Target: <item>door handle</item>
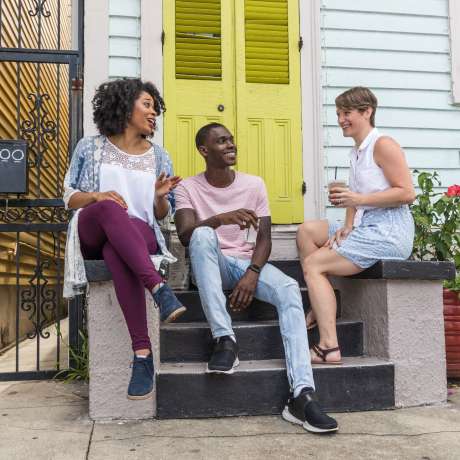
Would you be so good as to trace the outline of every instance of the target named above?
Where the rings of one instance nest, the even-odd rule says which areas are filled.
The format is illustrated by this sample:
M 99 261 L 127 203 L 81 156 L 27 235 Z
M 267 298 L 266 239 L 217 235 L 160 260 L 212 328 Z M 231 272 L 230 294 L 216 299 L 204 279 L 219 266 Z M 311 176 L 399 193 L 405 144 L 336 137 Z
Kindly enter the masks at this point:
M 225 108 L 223 104 L 219 104 L 217 107 L 217 109 L 219 112 L 223 112 Z

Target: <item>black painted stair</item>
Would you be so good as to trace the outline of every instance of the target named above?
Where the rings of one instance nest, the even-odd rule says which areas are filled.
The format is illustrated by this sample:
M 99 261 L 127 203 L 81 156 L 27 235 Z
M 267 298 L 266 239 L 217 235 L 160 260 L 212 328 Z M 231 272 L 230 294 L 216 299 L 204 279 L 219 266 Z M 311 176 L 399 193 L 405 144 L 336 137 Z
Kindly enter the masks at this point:
M 174 324 L 162 325 L 160 331 L 160 368 L 157 378 L 157 416 L 162 419 L 250 415 L 279 414 L 285 405 L 288 395 L 288 387 L 283 350 L 275 306 L 255 300 L 246 311 L 237 314 L 230 311 L 240 350 L 240 365 L 233 375 L 211 375 L 204 373 L 212 348 L 212 338 L 202 310 L 198 292 L 194 289 L 187 291 L 177 291 L 176 294 L 189 310 Z M 314 365 L 314 374 L 318 395 L 322 406 L 329 411 L 346 411 L 384 409 L 394 407 L 394 366 L 389 362 L 363 356 L 363 323 L 356 321 L 344 321 L 339 318 L 337 325 L 338 335 L 344 363 L 340 365 Z M 298 281 L 301 288 L 305 312 L 309 310 L 310 305 L 299 261 L 278 261 L 272 263 Z M 310 344 L 318 341 L 318 330 L 309 331 Z M 338 304 L 338 317 L 340 317 L 340 294 L 336 292 Z
M 171 324 L 162 326 L 160 338 L 160 358 L 162 363 L 171 362 L 193 362 L 208 361 L 210 357 L 212 348 L 212 338 L 207 322 L 193 323 Z M 284 359 L 284 352 L 279 327 L 277 320 L 269 321 L 240 321 L 232 323 L 240 349 L 239 360 Z M 337 325 L 339 343 L 343 356 L 361 356 L 363 352 L 362 331 L 362 322 L 339 321 Z M 318 340 L 318 330 L 309 331 L 309 342 L 315 344 Z
M 276 308 L 271 304 L 255 299 L 248 308 L 241 312 L 237 313 L 229 309 L 228 310 L 233 321 L 252 321 L 277 320 L 277 315 Z M 183 291 L 176 291 L 176 295 L 181 302 L 187 307 L 187 310 L 175 323 L 184 323 L 206 321 L 202 308 L 198 291 L 194 289 Z M 305 312 L 310 309 L 310 303 L 306 288 L 301 288 L 301 293 Z M 340 316 L 340 295 L 339 291 L 335 291 L 338 307 L 338 316 Z M 225 294 L 227 297 L 230 293 L 226 291 Z M 227 307 L 228 308 L 228 300 Z
M 287 400 L 289 390 L 287 380 L 284 360 L 263 360 L 261 361 L 241 361 L 239 368 L 233 375 L 210 375 L 205 373 L 206 363 L 162 364 L 157 380 L 157 416 L 162 419 L 280 414 Z M 329 411 L 376 410 L 394 406 L 394 369 L 392 365 L 380 360 L 362 357 L 346 358 L 341 366 L 314 366 L 314 375 L 318 396 L 324 409 Z

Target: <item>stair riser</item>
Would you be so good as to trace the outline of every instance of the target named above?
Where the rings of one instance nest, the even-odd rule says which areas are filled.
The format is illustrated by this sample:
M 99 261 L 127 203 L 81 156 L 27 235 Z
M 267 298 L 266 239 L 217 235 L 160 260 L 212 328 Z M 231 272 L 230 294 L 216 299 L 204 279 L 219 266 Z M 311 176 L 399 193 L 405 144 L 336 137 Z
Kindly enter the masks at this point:
M 236 313 L 228 308 L 228 301 L 227 308 L 233 321 L 254 321 L 258 320 L 262 321 L 273 320 L 277 320 L 277 315 L 276 308 L 271 304 L 255 299 L 249 307 L 244 312 Z M 176 295 L 181 302 L 187 307 L 187 311 L 182 316 L 175 321 L 178 323 L 195 322 L 206 321 L 201 304 L 198 291 L 186 291 L 184 292 L 176 291 Z M 303 290 L 301 291 L 304 309 L 307 312 L 310 308 L 310 303 L 307 291 Z M 337 315 L 340 316 L 340 295 L 338 291 L 335 291 L 337 302 Z
M 177 328 L 173 326 L 160 330 L 160 353 L 161 362 L 208 362 L 212 349 L 212 338 L 209 328 L 205 326 L 192 326 L 188 328 Z M 258 324 L 253 326 L 238 326 L 234 328 L 240 350 L 239 355 L 240 360 L 284 359 L 284 350 L 278 324 Z M 360 356 L 363 352 L 363 325 L 359 322 L 339 324 L 337 328 L 340 348 L 343 356 Z M 309 331 L 309 340 L 310 344 L 318 342 L 318 329 Z
M 260 415 L 280 414 L 286 403 L 289 390 L 285 370 L 238 372 L 232 375 L 180 374 L 160 374 L 157 378 L 157 415 L 159 419 Z M 325 410 L 334 412 L 349 411 L 376 410 L 394 407 L 394 369 L 391 364 L 371 366 L 355 367 L 314 368 L 314 374 L 319 400 Z

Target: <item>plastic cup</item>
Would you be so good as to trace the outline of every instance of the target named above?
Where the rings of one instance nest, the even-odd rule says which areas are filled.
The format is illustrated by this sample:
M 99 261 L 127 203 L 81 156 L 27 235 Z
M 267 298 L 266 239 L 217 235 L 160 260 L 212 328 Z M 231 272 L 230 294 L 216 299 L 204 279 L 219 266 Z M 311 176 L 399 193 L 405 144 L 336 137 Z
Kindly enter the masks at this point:
M 347 181 L 338 179 L 336 179 L 329 181 L 328 186 L 329 193 L 332 189 L 337 188 L 348 188 L 348 186 Z
M 256 243 L 257 235 L 257 231 L 252 225 L 247 229 L 246 234 L 246 242 L 250 244 L 254 244 Z

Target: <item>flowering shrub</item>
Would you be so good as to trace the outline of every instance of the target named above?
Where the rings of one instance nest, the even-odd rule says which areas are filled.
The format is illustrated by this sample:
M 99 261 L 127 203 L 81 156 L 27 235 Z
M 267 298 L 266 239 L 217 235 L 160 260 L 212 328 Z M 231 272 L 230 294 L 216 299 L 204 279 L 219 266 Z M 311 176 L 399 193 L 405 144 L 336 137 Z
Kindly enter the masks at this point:
M 454 261 L 459 274 L 460 270 L 460 185 L 451 185 L 445 193 L 433 191 L 435 185 L 440 186 L 439 176 L 437 172 L 432 173 L 413 171 L 418 174 L 417 180 L 420 190 L 411 209 L 415 223 L 415 234 L 413 254 L 413 258 L 420 260 Z M 446 283 L 446 287 L 456 290 L 460 290 L 460 275 L 457 273 L 457 279 Z
M 460 196 L 460 185 L 457 185 L 455 184 L 447 188 L 446 196 L 451 197 Z

